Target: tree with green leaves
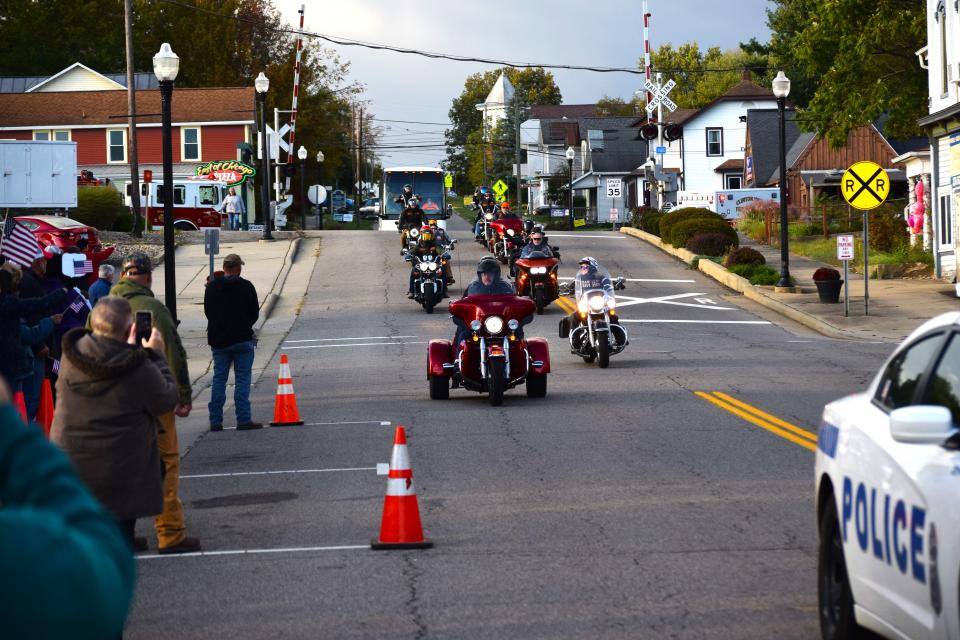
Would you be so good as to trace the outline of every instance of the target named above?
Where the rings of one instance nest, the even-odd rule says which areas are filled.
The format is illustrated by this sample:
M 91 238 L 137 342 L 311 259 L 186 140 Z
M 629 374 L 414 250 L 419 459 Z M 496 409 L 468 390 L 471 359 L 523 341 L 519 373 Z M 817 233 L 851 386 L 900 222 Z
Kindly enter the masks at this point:
M 724 51 L 717 47 L 712 47 L 703 52 L 695 41 L 674 48 L 671 44 L 663 45 L 651 53 L 651 60 L 654 70 L 663 73 L 663 81 L 674 80 L 676 84 L 669 97 L 681 108 L 702 108 L 720 96 L 741 81 L 744 69 L 752 69 L 760 71 L 754 78 L 756 82 L 763 83 L 767 61 L 764 55 L 742 49 Z
M 603 117 L 616 117 L 639 116 L 645 114 L 644 105 L 644 100 L 638 96 L 635 96 L 628 101 L 618 97 L 610 97 L 605 94 L 596 102 L 596 107 L 597 115 Z

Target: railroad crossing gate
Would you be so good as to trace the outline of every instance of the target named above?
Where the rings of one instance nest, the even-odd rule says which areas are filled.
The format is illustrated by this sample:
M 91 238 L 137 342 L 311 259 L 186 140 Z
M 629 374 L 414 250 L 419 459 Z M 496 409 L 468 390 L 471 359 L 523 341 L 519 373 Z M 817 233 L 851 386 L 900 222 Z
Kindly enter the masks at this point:
M 508 190 L 508 185 L 502 180 L 498 180 L 492 187 L 497 197 L 497 201 L 501 202 L 505 199 L 505 195 Z
M 855 163 L 848 168 L 841 179 L 841 192 L 846 201 L 853 207 L 862 210 L 870 210 L 876 208 L 887 199 L 890 189 L 890 180 L 885 170 L 877 164 L 869 161 L 861 161 Z

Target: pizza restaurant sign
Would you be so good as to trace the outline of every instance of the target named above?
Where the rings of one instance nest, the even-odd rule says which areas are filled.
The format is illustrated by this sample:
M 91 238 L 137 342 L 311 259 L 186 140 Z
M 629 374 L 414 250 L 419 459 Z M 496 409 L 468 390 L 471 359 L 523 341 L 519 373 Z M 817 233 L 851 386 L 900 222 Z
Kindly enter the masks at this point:
M 235 160 L 223 160 L 219 161 L 213 161 L 196 166 L 196 176 L 201 177 L 206 177 L 212 180 L 219 180 L 231 185 L 237 185 L 242 183 L 249 177 L 256 175 L 256 169 L 248 164 Z

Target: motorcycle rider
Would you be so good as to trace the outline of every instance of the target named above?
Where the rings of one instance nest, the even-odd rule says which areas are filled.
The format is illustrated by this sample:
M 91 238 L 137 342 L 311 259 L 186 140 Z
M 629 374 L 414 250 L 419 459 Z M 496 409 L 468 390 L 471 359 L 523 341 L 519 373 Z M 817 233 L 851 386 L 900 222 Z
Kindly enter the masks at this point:
M 482 234 L 484 217 L 486 213 L 496 213 L 496 201 L 491 191 L 485 187 L 480 187 L 481 193 L 479 202 L 477 204 L 477 209 L 475 223 L 475 237 L 480 238 Z
M 520 253 L 520 259 L 529 258 L 532 253 L 537 252 L 542 252 L 552 257 L 554 254 L 553 250 L 547 242 L 544 234 L 542 228 L 536 227 L 529 236 L 529 241 L 523 248 Z
M 415 254 L 420 257 L 428 255 L 440 256 L 443 252 L 443 247 L 436 242 L 432 227 L 424 225 L 420 230 L 420 234 L 417 243 Z M 409 278 L 408 299 L 412 299 L 415 297 L 414 290 L 414 284 L 416 277 L 416 270 L 412 265 Z M 441 287 L 440 292 L 441 298 L 447 297 L 446 268 L 441 271 L 440 283 Z
M 482 258 L 477 265 L 477 277 L 467 286 L 464 297 L 479 295 L 514 295 L 514 288 L 508 281 L 502 278 L 500 265 L 496 258 L 488 255 Z M 464 321 L 455 316 L 451 318 L 458 327 L 453 342 L 455 350 L 459 352 L 460 345 L 471 331 Z M 518 329 L 518 337 L 522 337 L 522 327 L 533 320 L 533 314 L 521 320 L 521 329 Z
M 398 220 L 398 230 L 401 236 L 401 248 L 406 247 L 408 230 L 412 228 L 418 228 L 422 226 L 424 213 L 420 205 L 419 198 L 413 191 L 411 184 L 406 184 L 403 188 L 402 193 L 394 199 L 394 202 L 399 203 L 404 207 Z
M 445 230 L 439 226 L 436 219 L 429 219 L 428 224 L 432 229 L 434 236 L 434 241 L 441 255 L 444 251 L 452 251 L 454 248 L 452 238 L 447 234 Z M 445 285 L 453 284 L 457 281 L 453 278 L 452 267 L 448 259 L 443 265 L 445 276 Z
M 575 299 L 578 303 L 584 292 L 590 290 L 603 289 L 606 295 L 614 297 L 614 285 L 609 273 L 596 259 L 590 256 L 586 256 L 580 259 L 578 272 L 575 278 Z M 561 323 L 566 323 L 569 332 L 584 323 L 576 310 L 565 318 Z M 619 324 L 619 320 L 616 316 L 610 315 L 610 324 Z M 560 337 L 565 337 L 562 332 Z

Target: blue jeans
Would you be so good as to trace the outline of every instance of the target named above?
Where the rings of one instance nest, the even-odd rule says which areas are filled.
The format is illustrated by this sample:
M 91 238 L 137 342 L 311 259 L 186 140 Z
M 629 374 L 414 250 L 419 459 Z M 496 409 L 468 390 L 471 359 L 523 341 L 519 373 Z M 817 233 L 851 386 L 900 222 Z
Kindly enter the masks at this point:
M 228 213 L 228 226 L 230 230 L 239 230 L 241 225 L 241 213 Z
M 210 401 L 208 405 L 210 425 L 223 425 L 223 408 L 226 398 L 226 385 L 231 365 L 233 366 L 235 383 L 234 396 L 235 410 L 238 424 L 252 422 L 249 398 L 256 341 L 252 340 L 242 342 L 223 348 L 212 349 L 214 369 Z

